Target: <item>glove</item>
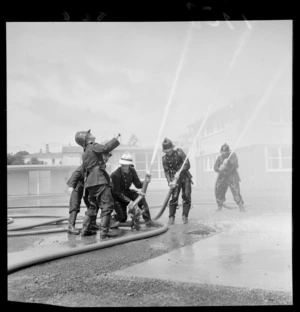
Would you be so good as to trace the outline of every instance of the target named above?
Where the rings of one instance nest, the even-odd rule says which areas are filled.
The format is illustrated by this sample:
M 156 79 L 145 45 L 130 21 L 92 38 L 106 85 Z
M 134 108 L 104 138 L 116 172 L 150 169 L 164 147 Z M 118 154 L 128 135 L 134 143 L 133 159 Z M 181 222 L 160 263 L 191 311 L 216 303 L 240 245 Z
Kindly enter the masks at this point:
M 178 181 L 180 174 L 179 170 L 177 173 L 176 171 L 174 178 L 175 176 L 176 181 L 177 179 Z
M 228 162 L 228 158 L 225 158 L 223 162 L 223 165 L 226 166 Z
M 170 183 L 169 181 L 169 185 L 170 189 L 174 189 L 176 186 L 176 181 L 171 181 Z
M 146 172 L 145 181 L 148 183 L 152 182 L 151 181 L 151 177 L 150 173 Z
M 226 169 L 226 165 L 222 164 L 221 164 L 219 168 L 219 171 L 224 171 Z
M 71 195 L 74 189 L 75 188 L 69 187 L 68 190 L 69 195 Z
M 137 190 L 138 195 L 143 196 L 147 195 L 141 191 L 143 190 Z
M 133 210 L 134 206 L 133 205 L 133 201 L 130 201 L 128 205 L 127 206 L 128 213 L 129 213 Z

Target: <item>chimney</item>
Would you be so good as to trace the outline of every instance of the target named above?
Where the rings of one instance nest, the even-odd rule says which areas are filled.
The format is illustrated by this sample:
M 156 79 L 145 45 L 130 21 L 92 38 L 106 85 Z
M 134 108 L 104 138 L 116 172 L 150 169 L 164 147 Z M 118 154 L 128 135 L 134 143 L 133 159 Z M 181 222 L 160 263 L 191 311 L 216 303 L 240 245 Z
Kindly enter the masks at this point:
M 49 153 L 49 146 L 50 145 L 46 144 L 46 153 Z

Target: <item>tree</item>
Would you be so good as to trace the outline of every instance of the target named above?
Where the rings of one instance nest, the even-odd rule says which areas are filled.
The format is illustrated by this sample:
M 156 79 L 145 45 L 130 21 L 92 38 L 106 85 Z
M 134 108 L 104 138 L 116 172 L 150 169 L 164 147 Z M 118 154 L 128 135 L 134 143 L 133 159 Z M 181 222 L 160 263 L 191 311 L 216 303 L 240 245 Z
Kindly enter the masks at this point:
M 42 161 L 40 161 L 36 158 L 38 157 L 31 157 L 30 161 L 27 162 L 28 165 L 32 165 L 43 164 L 45 163 Z
M 24 157 L 29 154 L 27 151 L 20 151 L 15 154 L 9 153 L 7 155 L 7 165 L 24 165 Z
M 11 165 L 14 160 L 13 154 L 12 153 L 8 153 L 7 156 L 7 165 Z

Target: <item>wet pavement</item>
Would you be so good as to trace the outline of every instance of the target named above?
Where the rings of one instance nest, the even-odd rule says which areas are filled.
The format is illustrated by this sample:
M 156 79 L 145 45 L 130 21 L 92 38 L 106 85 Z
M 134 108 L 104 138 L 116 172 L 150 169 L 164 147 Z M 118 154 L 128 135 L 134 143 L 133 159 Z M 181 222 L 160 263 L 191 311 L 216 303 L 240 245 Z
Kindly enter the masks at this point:
M 255 288 L 280 291 L 292 292 L 291 232 L 289 231 L 291 224 L 290 218 L 285 215 L 268 215 L 253 218 L 250 225 L 248 220 L 243 220 L 229 230 L 212 236 L 188 246 L 180 248 L 171 252 L 150 260 L 113 273 L 114 274 L 132 276 L 162 279 L 183 282 L 221 285 L 237 287 Z
M 292 228 L 290 203 L 281 207 L 271 203 L 271 199 L 264 199 L 251 205 L 246 213 L 241 213 L 236 209 L 223 211 L 219 213 L 215 211 L 215 206 L 209 205 L 194 205 L 190 212 L 190 221 L 188 225 L 182 224 L 180 215 L 182 210 L 178 209 L 174 227 L 170 226 L 164 240 L 160 239 L 150 245 L 149 248 L 165 250 L 166 245 L 174 244 L 179 242 L 182 247 L 145 262 L 115 272 L 113 274 L 131 276 L 146 277 L 184 282 L 233 286 L 292 292 Z M 62 232 L 56 233 L 15 237 L 8 237 L 8 260 L 9 264 L 34 257 L 77 247 L 100 242 L 99 233 L 95 236 L 82 238 Z M 23 198 L 12 199 L 9 206 L 17 206 L 21 203 L 29 208 L 8 209 L 8 215 L 31 214 L 42 214 L 61 217 L 68 217 L 67 195 L 55 198 L 30 198 L 27 203 Z M 45 218 L 31 218 L 19 219 L 15 218 L 13 223 L 8 225 L 8 229 L 15 226 L 24 225 L 45 221 Z M 156 205 L 164 200 L 164 194 L 149 196 L 148 202 Z M 135 235 L 129 228 L 123 228 L 119 230 L 120 236 Z M 66 223 L 61 224 L 44 226 L 41 229 L 58 228 L 66 228 Z M 66 205 L 62 207 L 52 207 L 34 208 L 29 205 L 46 205 Z M 168 208 L 159 220 L 162 224 L 168 220 Z M 151 215 L 155 216 L 160 208 L 151 208 Z M 83 208 L 77 218 L 82 219 L 86 208 Z M 190 242 L 192 237 L 199 237 L 199 240 L 192 244 Z M 81 228 L 80 221 L 76 227 Z M 148 231 L 144 227 L 141 231 Z

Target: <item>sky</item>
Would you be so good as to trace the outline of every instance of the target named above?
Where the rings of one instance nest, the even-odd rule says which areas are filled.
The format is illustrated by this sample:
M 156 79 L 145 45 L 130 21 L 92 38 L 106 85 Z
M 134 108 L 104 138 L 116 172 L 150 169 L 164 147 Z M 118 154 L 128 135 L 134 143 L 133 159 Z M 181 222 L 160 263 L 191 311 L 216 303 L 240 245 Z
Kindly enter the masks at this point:
M 69 145 L 76 145 L 75 136 L 76 132 L 90 129 L 98 143 L 110 139 L 120 132 L 122 143 L 126 145 L 132 133 L 136 135 L 140 146 L 153 146 L 167 137 L 174 140 L 187 130 L 187 126 L 204 117 L 210 107 L 213 107 L 212 112 L 231 102 L 250 95 L 264 94 L 279 65 L 284 61 L 287 65 L 274 92 L 276 94 L 292 93 L 292 45 L 293 25 L 291 20 L 197 22 L 14 22 L 6 22 L 7 70 L 7 152 L 12 153 L 24 150 L 30 153 L 37 152 L 48 144 L 51 152 L 61 152 L 62 146 Z

